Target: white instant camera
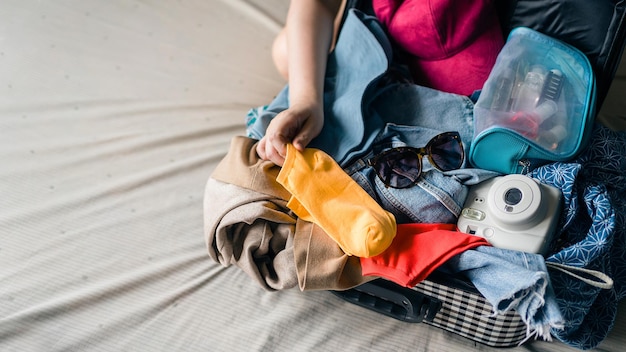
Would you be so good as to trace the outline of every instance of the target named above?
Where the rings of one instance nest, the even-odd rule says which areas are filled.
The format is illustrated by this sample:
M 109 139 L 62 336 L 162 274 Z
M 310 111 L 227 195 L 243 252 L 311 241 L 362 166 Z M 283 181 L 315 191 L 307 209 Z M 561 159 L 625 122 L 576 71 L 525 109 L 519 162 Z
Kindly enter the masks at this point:
M 495 247 L 545 255 L 548 250 L 559 218 L 562 194 L 558 188 L 540 183 L 529 177 L 523 175 L 514 174 L 493 178 L 470 187 L 468 197 L 457 223 L 458 231 L 483 237 Z

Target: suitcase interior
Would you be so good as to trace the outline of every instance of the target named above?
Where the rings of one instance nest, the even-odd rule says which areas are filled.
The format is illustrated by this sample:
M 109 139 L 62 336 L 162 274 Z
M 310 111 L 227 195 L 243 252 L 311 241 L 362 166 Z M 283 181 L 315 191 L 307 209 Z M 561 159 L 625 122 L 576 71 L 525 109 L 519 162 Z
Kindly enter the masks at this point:
M 412 289 L 403 287 L 383 279 L 378 279 L 345 291 L 334 291 L 335 294 L 348 301 L 402 321 L 413 323 L 423 322 L 452 332 L 492 347 L 509 347 L 518 345 L 526 339 L 527 329 L 520 316 L 514 310 L 494 317 L 493 308 L 470 283 L 461 279 L 435 273 Z M 626 1 L 614 1 L 608 0 L 590 2 L 585 0 L 549 1 L 515 0 L 497 0 L 496 5 L 505 38 L 513 28 L 522 26 L 531 28 L 577 47 L 589 58 L 596 76 L 597 98 L 596 111 L 600 108 L 614 76 L 626 43 Z M 348 0 L 346 9 L 353 8 L 372 14 L 371 0 Z M 595 13 L 591 18 L 587 13 Z

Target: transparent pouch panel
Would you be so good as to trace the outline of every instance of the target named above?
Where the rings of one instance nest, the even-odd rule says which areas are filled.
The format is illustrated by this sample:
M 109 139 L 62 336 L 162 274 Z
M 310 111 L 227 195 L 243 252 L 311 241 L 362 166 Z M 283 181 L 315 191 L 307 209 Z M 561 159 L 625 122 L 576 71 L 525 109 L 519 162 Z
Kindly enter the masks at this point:
M 589 61 L 580 51 L 559 41 L 527 28 L 521 27 L 513 30 L 501 52 L 475 106 L 475 136 L 493 127 L 507 128 L 518 133 L 556 157 L 573 155 L 577 150 L 591 110 L 594 88 L 594 80 Z

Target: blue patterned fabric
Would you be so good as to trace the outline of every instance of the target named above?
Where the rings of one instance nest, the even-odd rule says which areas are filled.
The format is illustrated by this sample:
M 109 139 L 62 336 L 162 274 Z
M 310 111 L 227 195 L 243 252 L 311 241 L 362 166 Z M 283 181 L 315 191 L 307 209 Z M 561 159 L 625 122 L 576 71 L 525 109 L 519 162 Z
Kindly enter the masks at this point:
M 582 349 L 590 349 L 596 347 L 607 335 L 613 325 L 617 311 L 618 301 L 624 297 L 626 288 L 626 133 L 612 131 L 605 127 L 596 124 L 590 144 L 583 153 L 570 163 L 557 162 L 542 166 L 533 171 L 530 176 L 559 188 L 563 191 L 564 206 L 559 228 L 561 232 L 558 240 L 546 261 L 565 264 L 600 271 L 612 277 L 615 286 L 609 290 L 593 287 L 559 271 L 551 270 L 550 275 L 559 306 L 566 322 L 564 330 L 552 330 L 553 335 L 568 345 Z

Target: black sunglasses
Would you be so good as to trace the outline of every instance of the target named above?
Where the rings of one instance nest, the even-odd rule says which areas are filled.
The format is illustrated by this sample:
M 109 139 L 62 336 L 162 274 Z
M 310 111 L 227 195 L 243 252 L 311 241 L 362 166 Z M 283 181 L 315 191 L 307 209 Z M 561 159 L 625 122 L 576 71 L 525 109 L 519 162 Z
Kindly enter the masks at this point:
M 400 147 L 387 150 L 367 161 L 367 163 L 374 168 L 379 178 L 386 186 L 394 188 L 407 188 L 412 186 L 416 183 L 422 172 L 422 157 L 427 156 L 431 164 L 440 171 L 448 171 L 460 168 L 464 160 L 464 151 L 461 139 L 458 132 L 445 132 L 434 137 L 428 142 L 426 146 L 421 148 L 407 147 Z

